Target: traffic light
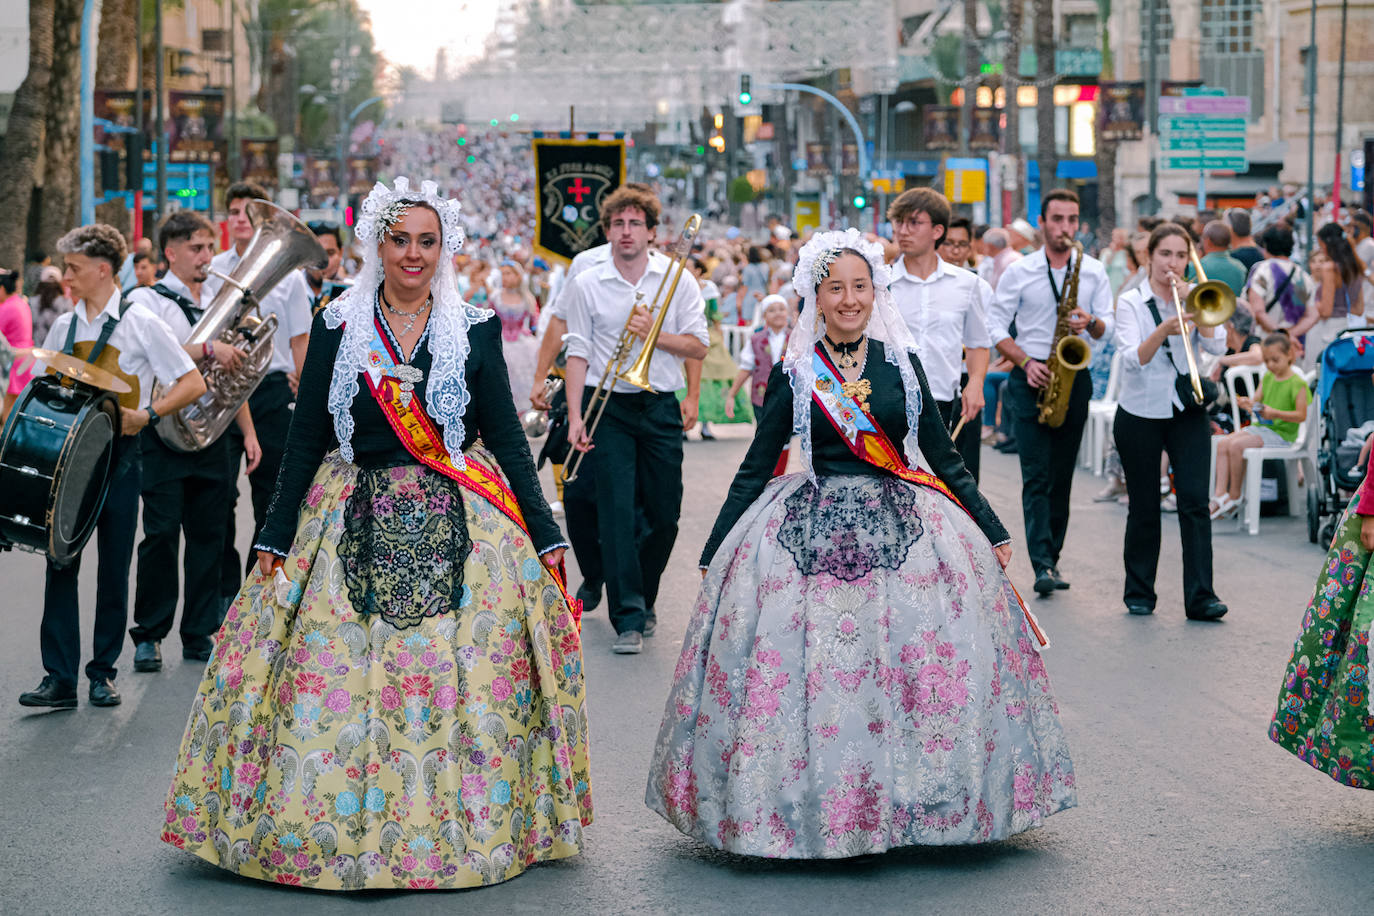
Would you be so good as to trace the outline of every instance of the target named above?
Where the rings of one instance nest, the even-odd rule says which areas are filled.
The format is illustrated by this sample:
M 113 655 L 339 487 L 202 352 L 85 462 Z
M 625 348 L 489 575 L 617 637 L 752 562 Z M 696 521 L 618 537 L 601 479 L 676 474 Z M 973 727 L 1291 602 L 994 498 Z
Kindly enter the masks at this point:
M 512 122 L 517 122 L 520 117 L 518 113 L 511 113 L 509 120 Z
M 499 125 L 499 119 L 493 117 L 490 121 L 490 126 L 495 127 Z
M 751 81 L 750 75 L 741 73 L 739 85 L 739 103 L 742 105 L 748 105 L 752 102 Z
M 861 194 L 856 194 L 853 199 L 853 206 L 857 209 L 861 210 L 865 208 L 867 202 L 865 197 Z
M 465 146 L 467 143 L 467 138 L 464 136 L 460 136 L 457 141 L 459 146 Z

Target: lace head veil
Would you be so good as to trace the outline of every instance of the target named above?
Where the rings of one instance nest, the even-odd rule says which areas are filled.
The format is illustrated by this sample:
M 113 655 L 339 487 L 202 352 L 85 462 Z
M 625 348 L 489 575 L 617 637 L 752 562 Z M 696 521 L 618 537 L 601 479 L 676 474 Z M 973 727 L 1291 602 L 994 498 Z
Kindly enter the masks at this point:
M 418 191 L 411 189 L 407 177 L 397 177 L 392 188 L 378 182 L 362 204 L 355 232 L 363 253 L 362 265 L 353 285 L 324 308 L 324 323 L 331 329 L 343 326 L 343 335 L 333 369 L 328 402 L 343 459 L 353 461 L 351 439 L 354 429 L 351 406 L 359 391 L 359 374 L 369 368 L 367 357 L 373 337 L 373 316 L 384 275 L 378 248 L 386 232 L 416 203 L 425 203 L 439 215 L 442 237 L 441 252 L 431 288 L 434 301 L 428 325 L 428 346 L 433 360 L 426 386 L 426 411 L 442 428 L 445 447 L 457 467 L 465 466 L 461 448 L 465 435 L 463 416 L 470 399 L 465 379 L 465 363 L 470 350 L 468 335 L 470 326 L 490 316 L 491 312 L 468 304 L 460 295 L 452 257 L 464 244 L 459 201 L 440 197 L 436 182 L 425 180 Z
M 815 346 L 824 334 L 824 321 L 818 314 L 816 299 L 817 286 L 829 275 L 830 265 L 845 248 L 857 251 L 868 261 L 873 280 L 874 304 L 865 332 L 869 338 L 883 343 L 885 358 L 897 368 L 902 378 L 909 433 L 904 444 L 907 461 L 914 466 L 918 460 L 916 434 L 921 406 L 921 389 L 909 356 L 917 350 L 913 335 L 898 311 L 890 291 L 890 270 L 884 262 L 882 244 L 864 241 L 857 229 L 817 233 L 800 251 L 792 280 L 793 288 L 803 302 L 800 319 L 789 340 L 782 365 L 791 382 L 794 401 L 793 433 L 800 437 L 803 464 L 808 475 L 815 478 L 812 460 L 811 405 L 816 376 L 812 360 Z

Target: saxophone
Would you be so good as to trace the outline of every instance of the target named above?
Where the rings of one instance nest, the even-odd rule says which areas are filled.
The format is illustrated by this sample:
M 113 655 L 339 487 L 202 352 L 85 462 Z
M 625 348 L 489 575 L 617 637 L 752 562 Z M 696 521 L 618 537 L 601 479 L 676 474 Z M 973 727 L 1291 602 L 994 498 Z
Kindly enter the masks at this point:
M 1074 241 L 1071 255 L 1074 264 L 1066 279 L 1064 293 L 1058 305 L 1057 320 L 1051 351 L 1045 364 L 1050 374 L 1049 380 L 1038 396 L 1038 422 L 1055 429 L 1064 423 L 1076 373 L 1088 366 L 1091 360 L 1091 349 L 1088 343 L 1076 334 L 1069 325 L 1069 315 L 1076 309 L 1079 278 L 1084 253 L 1081 243 Z

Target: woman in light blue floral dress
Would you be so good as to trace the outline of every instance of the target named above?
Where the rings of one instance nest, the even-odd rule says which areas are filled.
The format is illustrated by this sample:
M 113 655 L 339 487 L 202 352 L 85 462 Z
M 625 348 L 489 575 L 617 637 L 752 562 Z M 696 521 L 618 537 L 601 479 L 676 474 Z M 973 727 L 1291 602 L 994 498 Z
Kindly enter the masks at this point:
M 931 398 L 910 334 L 892 305 L 881 250 L 851 231 L 818 235 L 802 251 L 793 283 L 806 305 L 785 357 L 768 382 L 755 438 L 702 554 L 704 580 L 677 665 L 649 775 L 646 803 L 684 833 L 717 848 L 748 855 L 789 858 L 842 858 L 907 846 L 990 842 L 1038 826 L 1049 816 L 1076 804 L 1074 770 L 1041 654 L 1041 635 L 1002 570 L 1011 555 L 1010 539 L 960 460 Z M 801 436 L 805 472 L 772 479 L 773 464 L 794 431 Z

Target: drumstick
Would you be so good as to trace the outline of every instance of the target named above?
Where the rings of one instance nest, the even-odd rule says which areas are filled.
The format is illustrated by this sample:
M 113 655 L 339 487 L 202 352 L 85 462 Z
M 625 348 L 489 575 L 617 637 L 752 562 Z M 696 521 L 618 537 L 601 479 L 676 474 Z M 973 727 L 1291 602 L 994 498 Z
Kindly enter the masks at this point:
M 962 416 L 954 428 L 950 437 L 952 440 L 956 439 L 967 421 L 967 417 Z

